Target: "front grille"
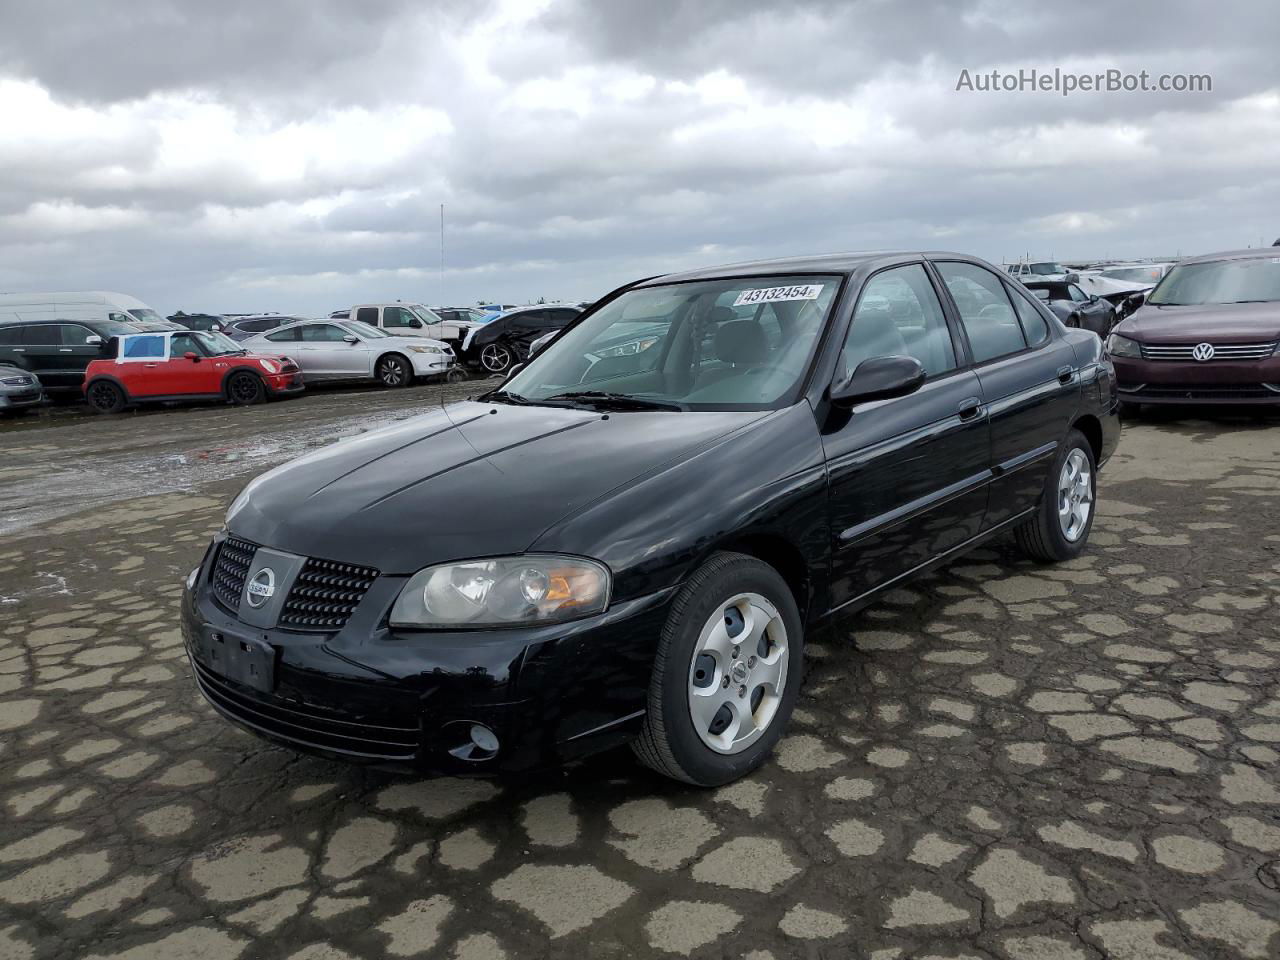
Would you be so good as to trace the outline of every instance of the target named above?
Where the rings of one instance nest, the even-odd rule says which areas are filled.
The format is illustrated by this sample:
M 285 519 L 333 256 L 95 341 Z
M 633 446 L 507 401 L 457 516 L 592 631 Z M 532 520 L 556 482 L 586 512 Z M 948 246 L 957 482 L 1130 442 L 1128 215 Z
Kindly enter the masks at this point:
M 233 613 L 238 611 L 245 580 L 257 548 L 255 544 L 232 537 L 227 537 L 219 547 L 212 574 L 212 585 L 216 599 L 225 607 Z
M 1144 384 L 1133 391 L 1137 397 L 1196 400 L 1227 400 L 1280 399 L 1280 386 L 1259 383 L 1247 384 L 1187 384 L 1170 385 Z
M 328 560 L 309 559 L 302 568 L 287 597 L 278 621 L 279 627 L 308 631 L 330 631 L 342 629 L 363 597 L 379 574 L 376 569 Z
M 1266 343 L 1230 344 L 1212 344 L 1214 353 L 1210 360 L 1201 362 L 1213 362 L 1219 360 L 1259 360 L 1268 358 L 1275 352 L 1277 341 Z M 1140 345 L 1143 359 L 1154 361 L 1189 361 L 1196 362 L 1193 352 L 1198 344 L 1144 344 Z
M 33 377 L 28 376 L 16 376 L 0 379 L 0 384 L 8 386 L 22 386 L 34 383 Z
M 378 717 L 379 723 L 371 723 L 353 714 L 271 695 L 255 694 L 240 686 L 217 675 L 193 658 L 197 683 L 202 694 L 219 713 L 263 735 L 287 741 L 300 747 L 329 751 L 357 759 L 406 762 L 415 759 L 421 740 L 421 725 L 404 718 L 394 720 Z

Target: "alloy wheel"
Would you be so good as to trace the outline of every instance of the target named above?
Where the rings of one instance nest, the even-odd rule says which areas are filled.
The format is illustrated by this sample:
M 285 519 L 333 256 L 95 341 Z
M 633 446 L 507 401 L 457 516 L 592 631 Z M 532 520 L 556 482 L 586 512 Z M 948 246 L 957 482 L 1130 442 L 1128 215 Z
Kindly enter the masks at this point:
M 382 362 L 380 367 L 379 378 L 384 385 L 390 387 L 397 387 L 403 384 L 405 378 L 405 374 L 401 364 L 397 362 L 391 357 Z
M 480 357 L 482 365 L 491 373 L 502 373 L 511 365 L 511 354 L 507 347 L 499 343 L 487 344 L 482 350 Z
M 1093 504 L 1092 474 L 1088 458 L 1084 451 L 1077 448 L 1071 451 L 1063 465 L 1058 486 L 1058 513 L 1061 532 L 1067 541 L 1076 542 L 1087 527 Z
M 118 391 L 112 384 L 100 382 L 92 385 L 89 389 L 88 400 L 95 409 L 109 411 L 115 408 L 118 403 Z
M 693 653 L 688 680 L 689 708 L 695 731 L 706 746 L 720 754 L 737 754 L 762 737 L 777 713 L 786 685 L 789 642 L 784 621 L 773 604 L 757 593 L 741 593 L 721 604 L 703 627 Z

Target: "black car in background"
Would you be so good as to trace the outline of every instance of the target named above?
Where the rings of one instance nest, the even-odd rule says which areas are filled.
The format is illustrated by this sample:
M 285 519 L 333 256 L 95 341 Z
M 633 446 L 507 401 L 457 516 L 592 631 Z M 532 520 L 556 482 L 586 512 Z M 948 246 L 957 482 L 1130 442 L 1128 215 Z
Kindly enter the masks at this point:
M 322 449 L 249 482 L 184 587 L 180 624 L 198 688 L 219 714 L 264 738 L 303 751 L 356 762 L 469 774 L 508 772 L 573 760 L 630 741 L 642 762 L 677 780 L 707 786 L 729 782 L 761 764 L 784 732 L 802 679 L 806 639 L 907 581 L 1006 531 L 1036 561 L 1067 561 L 1085 550 L 1094 516 L 1095 474 L 1119 443 L 1113 369 L 1097 336 L 1065 327 L 1021 285 L 981 260 L 951 253 L 877 253 L 747 263 L 649 279 L 615 291 L 494 391 Z M 624 342 L 636 347 L 589 366 L 582 361 Z
M 180 311 L 168 317 L 168 321 L 190 330 L 220 332 L 225 332 L 229 323 L 228 318 L 222 315 L 203 313 L 187 313 Z
M 1048 307 L 1067 326 L 1090 330 L 1104 339 L 1118 320 L 1118 313 L 1111 303 L 1096 294 L 1086 294 L 1076 283 L 1063 280 L 1035 280 L 1023 278 L 1023 285 Z
M 509 310 L 470 332 L 463 342 L 460 358 L 465 365 L 481 369 L 491 375 L 505 374 L 511 367 L 528 359 L 530 345 L 536 340 L 569 324 L 583 312 L 579 307 L 571 305 L 545 304 L 520 307 Z
M 9 323 L 0 326 L 0 363 L 10 364 L 36 375 L 52 399 L 79 399 L 86 369 L 90 362 L 104 355 L 105 347 L 112 337 L 149 331 L 143 328 L 156 327 L 155 323 L 126 323 L 108 320 L 64 320 Z

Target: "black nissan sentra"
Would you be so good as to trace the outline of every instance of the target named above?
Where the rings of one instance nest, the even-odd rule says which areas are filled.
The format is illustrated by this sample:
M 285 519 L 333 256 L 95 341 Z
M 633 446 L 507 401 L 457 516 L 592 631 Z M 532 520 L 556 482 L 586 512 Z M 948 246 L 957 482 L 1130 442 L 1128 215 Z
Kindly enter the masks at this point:
M 1084 550 L 1094 517 L 1096 471 L 1115 450 L 1119 434 L 1113 369 L 1094 333 L 1066 328 L 1024 289 L 981 260 L 951 253 L 877 253 L 747 263 L 643 280 L 605 297 L 493 392 L 307 455 L 253 480 L 237 499 L 186 590 L 182 626 L 200 690 L 220 714 L 270 741 L 330 757 L 444 773 L 498 773 L 566 762 L 630 741 L 642 762 L 671 777 L 703 786 L 729 782 L 760 765 L 784 732 L 803 676 L 805 638 L 874 600 L 878 594 L 1007 530 L 1038 561 L 1065 560 Z

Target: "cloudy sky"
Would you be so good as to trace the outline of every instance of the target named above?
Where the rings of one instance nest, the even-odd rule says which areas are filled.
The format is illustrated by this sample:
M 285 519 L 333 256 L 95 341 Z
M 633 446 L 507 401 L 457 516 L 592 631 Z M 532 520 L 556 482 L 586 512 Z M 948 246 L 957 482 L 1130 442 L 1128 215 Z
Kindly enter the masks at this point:
M 644 0 L 217 0 L 131 0 L 127 3 L 0 0 L 0 290 L 113 289 L 137 295 L 162 311 L 287 309 L 318 313 L 363 300 L 410 299 L 433 303 L 594 297 L 629 279 L 689 266 L 776 255 L 921 246 L 969 251 L 989 258 L 1142 256 L 1256 245 L 1280 235 L 1280 5 L 1271 2 L 1011 4 L 1006 0 Z M 1212 93 L 957 92 L 959 74 L 1022 69 L 1211 74 Z M 439 204 L 446 204 L 445 272 L 440 276 Z

